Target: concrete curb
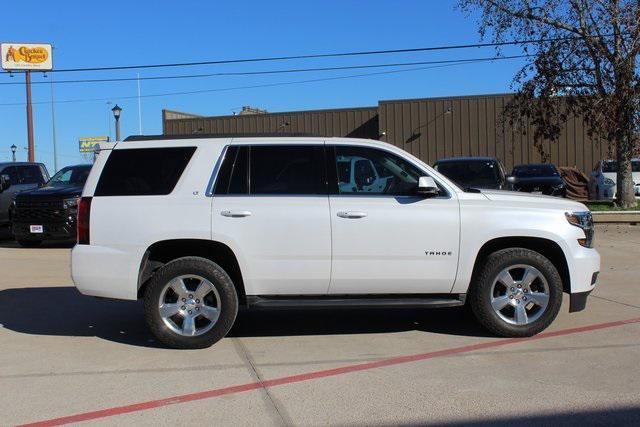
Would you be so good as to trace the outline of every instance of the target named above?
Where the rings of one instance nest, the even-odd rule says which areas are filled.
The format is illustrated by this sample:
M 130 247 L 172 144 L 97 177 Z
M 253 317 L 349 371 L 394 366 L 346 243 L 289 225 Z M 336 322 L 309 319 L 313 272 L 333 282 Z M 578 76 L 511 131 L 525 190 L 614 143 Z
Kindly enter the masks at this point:
M 592 212 L 594 223 L 640 223 L 640 211 L 603 211 L 601 212 Z

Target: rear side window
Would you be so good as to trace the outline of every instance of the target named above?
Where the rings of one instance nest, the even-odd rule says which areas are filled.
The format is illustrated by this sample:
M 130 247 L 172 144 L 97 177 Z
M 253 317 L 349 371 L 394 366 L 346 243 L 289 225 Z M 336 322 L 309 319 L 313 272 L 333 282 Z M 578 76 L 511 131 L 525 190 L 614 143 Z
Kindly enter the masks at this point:
M 214 195 L 294 195 L 327 194 L 327 187 L 325 175 L 324 147 L 307 145 L 283 145 L 279 146 L 232 146 L 228 148 L 223 162 L 219 171 L 215 186 Z
M 294 195 L 327 194 L 327 190 L 324 169 L 324 146 L 296 145 L 284 145 L 280 146 L 251 146 L 250 151 L 250 195 Z
M 195 147 L 170 147 L 168 148 L 131 149 L 114 150 L 110 155 L 104 167 L 96 188 L 95 196 L 129 196 L 152 195 L 166 195 L 171 193 L 196 149 Z
M 248 193 L 248 176 L 249 146 L 244 146 L 240 147 L 236 146 L 230 146 L 225 155 L 224 161 L 219 171 L 214 193 L 218 195 L 239 195 Z

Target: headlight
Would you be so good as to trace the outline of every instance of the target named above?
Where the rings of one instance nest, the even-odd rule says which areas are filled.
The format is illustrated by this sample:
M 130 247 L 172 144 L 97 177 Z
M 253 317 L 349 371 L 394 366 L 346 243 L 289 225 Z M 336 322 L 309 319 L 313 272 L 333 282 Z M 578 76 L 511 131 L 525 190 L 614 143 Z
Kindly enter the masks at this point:
M 555 190 L 560 190 L 564 188 L 565 187 L 564 183 L 560 183 L 560 184 L 555 185 L 552 187 L 554 191 Z
M 74 198 L 65 199 L 63 202 L 63 208 L 66 209 L 77 207 L 78 202 L 79 198 L 78 197 L 74 197 Z
M 613 186 L 616 185 L 614 181 L 613 180 L 609 178 L 605 178 L 604 181 L 605 185 L 609 186 Z
M 594 233 L 594 229 L 593 220 L 591 212 L 587 211 L 583 211 L 581 212 L 566 212 L 565 215 L 568 222 L 572 225 L 580 228 L 584 231 L 585 235 L 585 239 L 578 239 L 578 243 L 582 246 L 589 248 L 593 248 Z

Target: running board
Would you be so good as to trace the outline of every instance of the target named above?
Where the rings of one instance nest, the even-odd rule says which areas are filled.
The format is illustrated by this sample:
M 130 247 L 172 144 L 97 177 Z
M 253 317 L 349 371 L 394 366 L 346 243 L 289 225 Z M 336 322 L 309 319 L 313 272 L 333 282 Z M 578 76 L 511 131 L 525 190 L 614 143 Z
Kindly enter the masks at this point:
M 367 295 L 359 297 L 349 296 L 351 297 L 338 296 L 334 297 L 320 296 L 246 296 L 247 306 L 251 308 L 304 309 L 323 308 L 435 308 L 463 306 L 465 302 L 466 294 L 446 295 L 396 296 L 374 297 Z

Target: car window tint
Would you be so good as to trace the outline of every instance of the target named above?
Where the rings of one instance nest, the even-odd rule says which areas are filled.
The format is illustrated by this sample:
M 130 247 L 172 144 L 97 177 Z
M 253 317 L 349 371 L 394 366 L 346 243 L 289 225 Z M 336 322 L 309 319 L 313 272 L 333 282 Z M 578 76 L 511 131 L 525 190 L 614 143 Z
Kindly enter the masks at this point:
M 40 184 L 44 183 L 44 179 L 41 172 L 39 165 L 26 165 L 17 167 L 18 171 L 18 180 L 19 184 Z
M 80 185 L 84 185 L 88 176 L 90 172 L 91 168 L 90 166 L 78 166 L 74 167 L 68 167 L 64 168 L 59 171 L 51 178 L 47 184 L 49 186 L 57 186 Z
M 12 185 L 17 185 L 18 183 L 18 175 L 15 167 L 13 166 L 9 166 L 11 167 L 6 167 L 2 172 L 2 174 L 10 176 L 9 177 L 9 179 Z
M 245 146 L 240 148 L 236 157 L 232 170 L 227 194 L 234 195 L 247 194 L 248 190 L 248 177 L 249 155 L 249 146 Z
M 122 196 L 145 195 L 165 195 L 171 193 L 196 149 L 195 147 L 169 147 L 167 148 L 132 149 L 122 149 L 112 151 L 108 158 L 96 187 L 95 196 Z
M 223 194 L 227 194 L 228 189 L 232 171 L 235 160 L 239 149 L 238 146 L 228 146 L 224 154 L 224 158 L 220 167 L 217 174 L 216 181 L 214 187 L 214 193 L 219 195 Z
M 489 160 L 463 160 L 459 161 L 445 161 L 437 164 L 435 169 L 463 188 L 472 187 L 497 187 L 501 184 L 500 175 L 496 162 Z
M 553 164 L 531 164 L 529 165 L 521 165 L 515 166 L 512 172 L 512 175 L 523 178 L 536 177 L 547 177 L 558 176 L 559 173 Z
M 338 186 L 339 194 L 385 195 L 402 196 L 411 196 L 416 195 L 417 184 L 420 176 L 426 175 L 413 165 L 396 155 L 382 150 L 362 147 L 335 146 Z
M 324 176 L 324 147 L 308 145 L 284 145 L 280 146 L 251 146 L 250 151 L 250 195 L 284 195 L 327 194 L 326 183 Z

